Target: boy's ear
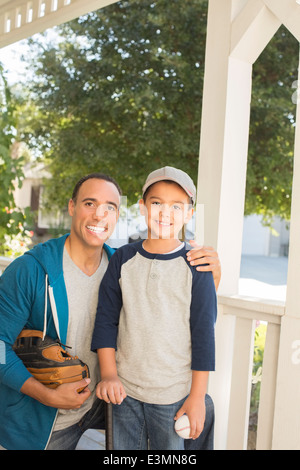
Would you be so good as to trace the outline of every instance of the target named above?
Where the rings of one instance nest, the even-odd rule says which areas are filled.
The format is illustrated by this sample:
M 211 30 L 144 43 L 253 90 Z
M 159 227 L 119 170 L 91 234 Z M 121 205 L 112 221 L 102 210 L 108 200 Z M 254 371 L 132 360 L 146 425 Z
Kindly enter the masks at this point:
M 139 204 L 140 214 L 144 216 L 145 216 L 146 206 L 145 208 L 144 200 L 142 199 L 139 200 Z
M 184 224 L 187 224 L 191 219 L 194 213 L 194 210 L 192 206 L 191 208 L 189 208 L 184 218 Z

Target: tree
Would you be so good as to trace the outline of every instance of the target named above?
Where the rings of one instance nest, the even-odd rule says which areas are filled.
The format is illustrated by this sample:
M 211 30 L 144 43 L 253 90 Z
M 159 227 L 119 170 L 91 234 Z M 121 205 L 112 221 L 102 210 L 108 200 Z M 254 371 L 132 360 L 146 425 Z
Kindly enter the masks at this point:
M 57 29 L 62 40 L 55 44 L 31 41 L 32 47 L 38 48 L 30 65 L 36 76 L 30 87 L 37 118 L 32 120 L 24 135 L 43 155 L 53 176 L 48 187 L 48 200 L 51 205 L 64 206 L 76 180 L 85 173 L 100 170 L 109 173 L 117 179 L 131 203 L 135 203 L 147 173 L 161 165 L 175 165 L 188 172 L 196 183 L 198 161 L 207 17 L 207 0 L 173 0 L 125 0 L 70 22 Z M 275 214 L 289 219 L 293 150 L 293 126 L 294 106 L 291 100 L 291 86 L 297 75 L 298 57 L 298 43 L 282 27 L 254 66 L 252 104 L 245 214 L 260 213 L 268 220 Z
M 0 98 L 1 102 L 0 115 L 0 178 L 1 182 L 0 191 L 0 255 L 7 255 L 18 254 L 23 251 L 20 245 L 24 245 L 30 240 L 24 226 L 26 214 L 15 206 L 14 197 L 13 193 L 16 185 L 22 186 L 24 159 L 16 151 L 16 130 L 17 125 L 14 101 L 6 81 L 2 66 L 0 63 Z M 11 248 L 12 241 L 16 236 L 19 241 L 15 247 Z
M 186 2 L 176 0 L 171 3 L 167 1 L 132 0 L 120 2 L 66 24 L 58 29 L 64 40 L 55 46 L 39 45 L 39 53 L 30 66 L 34 68 L 37 79 L 32 88 L 33 98 L 42 112 L 34 130 L 35 140 L 49 163 L 49 168 L 53 176 L 49 190 L 51 204 L 63 205 L 77 178 L 86 173 L 97 170 L 111 173 L 118 181 L 131 202 L 135 202 L 147 173 L 161 165 L 168 164 L 177 166 L 189 172 L 196 182 L 198 162 L 203 72 L 206 30 L 206 1 L 192 0 Z
M 251 111 L 250 138 L 248 157 L 248 163 L 245 214 L 259 213 L 263 216 L 265 223 L 270 223 L 275 214 L 289 221 L 290 217 L 293 165 L 295 121 L 295 104 L 292 99 L 293 92 L 292 85 L 298 78 L 299 44 L 296 39 L 282 26 L 254 65 L 253 72 L 253 87 Z

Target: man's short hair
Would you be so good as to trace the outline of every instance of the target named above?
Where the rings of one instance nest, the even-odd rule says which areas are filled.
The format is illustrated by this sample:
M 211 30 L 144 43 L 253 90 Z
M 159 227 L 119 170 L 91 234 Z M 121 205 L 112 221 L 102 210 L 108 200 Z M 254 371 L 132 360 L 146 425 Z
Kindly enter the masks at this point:
M 76 184 L 73 191 L 72 196 L 72 200 L 76 202 L 76 199 L 80 188 L 82 184 L 86 181 L 90 179 L 97 179 L 107 181 L 113 183 L 117 189 L 121 197 L 122 193 L 121 188 L 115 180 L 107 174 L 95 172 L 85 176 L 80 179 Z

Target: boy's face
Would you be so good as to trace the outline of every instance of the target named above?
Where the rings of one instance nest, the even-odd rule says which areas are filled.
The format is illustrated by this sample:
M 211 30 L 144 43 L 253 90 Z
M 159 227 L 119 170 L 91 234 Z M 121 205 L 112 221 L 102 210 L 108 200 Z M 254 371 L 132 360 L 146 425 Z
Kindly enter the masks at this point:
M 72 218 L 72 226 L 71 231 L 73 236 L 86 246 L 93 247 L 100 247 L 110 237 L 116 225 L 119 214 L 120 196 L 117 189 L 113 183 L 101 179 L 91 178 L 83 183 L 78 192 L 76 201 L 69 200 L 69 213 Z
M 149 189 L 146 196 L 146 201 L 140 200 L 140 206 L 141 214 L 145 216 L 146 223 L 148 227 L 148 237 L 154 239 L 178 239 L 181 230 L 184 224 L 190 220 L 193 214 L 193 209 L 190 203 L 189 198 L 185 191 L 177 184 L 162 181 L 152 185 Z

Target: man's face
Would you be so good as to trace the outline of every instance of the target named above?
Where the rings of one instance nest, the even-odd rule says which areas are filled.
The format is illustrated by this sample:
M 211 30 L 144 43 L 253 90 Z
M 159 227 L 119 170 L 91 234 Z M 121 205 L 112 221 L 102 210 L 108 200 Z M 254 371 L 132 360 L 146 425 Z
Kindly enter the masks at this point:
M 117 222 L 119 215 L 120 196 L 116 187 L 113 183 L 95 178 L 91 178 L 83 183 L 79 189 L 76 200 L 77 201 L 69 200 L 69 213 L 72 219 L 71 233 L 82 243 L 91 247 L 95 247 L 102 246 L 105 241 L 110 237 L 113 232 Z

